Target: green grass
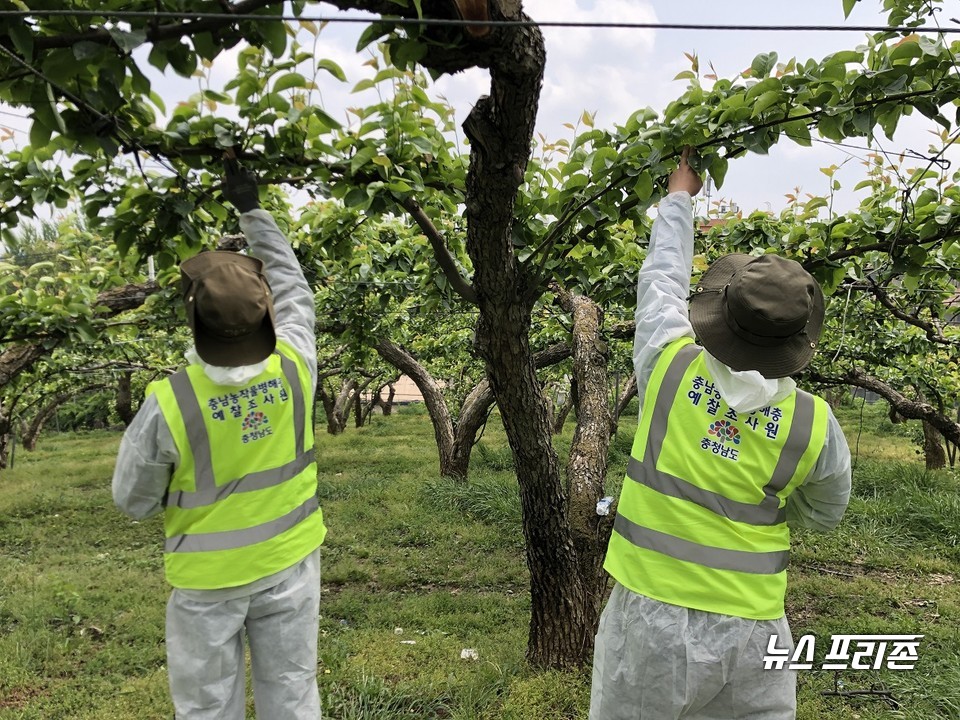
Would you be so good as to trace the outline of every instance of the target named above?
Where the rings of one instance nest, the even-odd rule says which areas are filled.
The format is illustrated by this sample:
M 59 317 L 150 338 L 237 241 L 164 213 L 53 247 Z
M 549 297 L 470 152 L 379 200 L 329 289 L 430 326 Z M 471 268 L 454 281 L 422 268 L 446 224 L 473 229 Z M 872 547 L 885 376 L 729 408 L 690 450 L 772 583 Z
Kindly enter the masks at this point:
M 589 693 L 589 671 L 536 672 L 523 661 L 530 607 L 514 466 L 500 425 L 492 420 L 474 454 L 470 483 L 458 484 L 437 477 L 437 455 L 428 418 L 418 409 L 408 409 L 337 437 L 319 435 L 319 490 L 329 531 L 323 552 L 319 674 L 325 719 L 362 720 L 409 718 L 476 720 L 585 719 Z M 167 590 L 162 573 L 160 519 L 134 523 L 113 508 L 109 486 L 119 434 L 45 435 L 35 453 L 18 452 L 14 470 L 0 472 L 0 720 L 100 719 L 147 720 L 173 717 L 167 690 L 163 634 Z M 837 532 L 826 534 L 796 532 L 787 607 L 794 635 L 815 634 L 821 658 L 832 633 L 924 633 L 917 670 L 800 674 L 800 720 L 852 720 L 960 718 L 960 528 L 959 480 L 950 472 L 926 473 L 911 442 L 915 429 L 890 423 L 879 408 L 856 404 L 837 412 L 857 453 L 852 506 Z M 633 416 L 627 417 L 611 448 L 610 495 L 617 492 L 632 440 Z M 901 704 L 896 712 L 879 699 L 824 697 L 838 679 L 851 691 L 883 683 Z M 480 660 L 461 660 L 464 648 L 476 649 Z M 557 444 L 563 453 L 570 443 L 570 427 Z

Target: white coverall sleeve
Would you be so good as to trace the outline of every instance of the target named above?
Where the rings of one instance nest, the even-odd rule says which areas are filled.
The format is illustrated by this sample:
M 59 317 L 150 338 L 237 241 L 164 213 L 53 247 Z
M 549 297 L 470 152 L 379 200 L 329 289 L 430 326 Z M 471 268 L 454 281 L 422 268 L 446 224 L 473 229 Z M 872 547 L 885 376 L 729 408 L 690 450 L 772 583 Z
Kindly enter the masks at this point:
M 179 461 L 179 454 L 155 396 L 147 397 L 122 438 L 112 481 L 112 492 L 115 503 L 122 512 L 136 519 L 146 518 L 161 512 L 173 470 Z
M 788 525 L 793 528 L 804 527 L 818 531 L 832 531 L 839 523 L 848 505 L 851 489 L 851 459 L 848 444 L 840 426 L 832 412 L 829 411 L 826 439 L 822 452 L 809 476 L 788 498 L 786 506 Z
M 687 302 L 690 286 L 690 271 L 693 259 L 693 217 L 691 196 L 685 190 L 668 194 L 660 203 L 652 231 L 647 255 L 638 277 L 633 359 L 641 405 L 650 375 L 660 353 L 667 344 L 682 337 L 695 337 L 689 319 Z
M 307 364 L 314 384 L 317 376 L 316 359 L 316 317 L 314 297 L 291 246 L 269 213 L 260 208 L 241 214 L 240 226 L 252 250 L 252 254 L 264 263 L 264 271 L 272 291 L 276 320 L 276 333 L 292 345 Z

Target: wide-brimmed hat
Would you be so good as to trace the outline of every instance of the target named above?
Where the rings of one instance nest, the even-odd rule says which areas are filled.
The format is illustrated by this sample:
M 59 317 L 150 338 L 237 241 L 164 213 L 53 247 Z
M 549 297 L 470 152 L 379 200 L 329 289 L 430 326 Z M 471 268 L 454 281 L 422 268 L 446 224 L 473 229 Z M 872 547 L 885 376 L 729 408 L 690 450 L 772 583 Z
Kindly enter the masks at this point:
M 770 254 L 757 257 L 743 254 L 731 254 L 718 259 L 706 271 L 692 294 L 690 305 L 690 319 L 699 341 L 710 354 L 734 370 L 757 370 L 766 378 L 786 377 L 802 370 L 810 361 L 816 349 L 822 328 L 824 313 L 824 298 L 818 283 L 798 262 Z
M 228 251 L 210 251 L 201 253 L 181 263 L 181 286 L 188 324 L 193 332 L 197 352 L 202 359 L 213 366 L 231 367 L 255 364 L 265 359 L 274 351 L 276 343 L 274 309 L 269 286 L 262 272 L 263 263 L 255 258 Z

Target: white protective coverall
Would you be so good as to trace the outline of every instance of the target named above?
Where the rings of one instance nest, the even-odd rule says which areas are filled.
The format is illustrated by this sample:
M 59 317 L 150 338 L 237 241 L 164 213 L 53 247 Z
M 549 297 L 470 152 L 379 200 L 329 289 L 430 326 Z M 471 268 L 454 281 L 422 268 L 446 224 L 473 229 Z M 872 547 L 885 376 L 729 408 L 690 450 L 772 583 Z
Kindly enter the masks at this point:
M 258 718 L 265 720 L 317 720 L 321 714 L 316 676 L 320 589 L 320 548 L 303 560 L 282 571 L 243 586 L 214 590 L 173 589 L 167 607 L 166 633 L 169 683 L 178 720 L 242 720 L 245 716 L 244 633 L 249 640 L 255 705 Z M 293 251 L 270 214 L 259 208 L 242 214 L 239 222 L 253 254 L 261 260 L 274 298 L 277 337 L 290 343 L 309 368 L 312 385 L 317 381 L 314 298 Z M 155 395 L 148 396 L 122 439 L 112 483 L 114 501 L 121 510 L 137 520 L 162 512 L 165 494 L 179 455 Z M 192 348 L 186 352 L 188 363 L 201 365 L 209 378 L 220 384 L 241 386 L 262 372 L 267 362 L 232 368 L 208 366 Z
M 595 648 L 590 720 L 787 720 L 796 716 L 796 676 L 793 670 L 763 670 L 763 660 L 771 634 L 778 635 L 778 646 L 792 646 L 787 619 L 760 621 L 718 614 L 668 604 L 636 594 L 617 583 L 601 616 Z M 641 403 L 655 364 L 664 347 L 679 337 L 696 337 L 689 321 L 687 303 L 693 259 L 693 224 L 691 196 L 681 190 L 663 198 L 652 230 L 648 254 L 638 277 L 635 342 L 633 359 Z M 787 500 L 787 521 L 791 527 L 802 526 L 825 532 L 837 526 L 848 504 L 851 483 L 849 447 L 833 412 L 829 413 L 825 447 L 809 476 Z M 705 352 L 707 366 L 724 400 L 738 412 L 749 413 L 786 398 L 797 387 L 791 378 L 767 379 L 755 371 L 734 371 Z

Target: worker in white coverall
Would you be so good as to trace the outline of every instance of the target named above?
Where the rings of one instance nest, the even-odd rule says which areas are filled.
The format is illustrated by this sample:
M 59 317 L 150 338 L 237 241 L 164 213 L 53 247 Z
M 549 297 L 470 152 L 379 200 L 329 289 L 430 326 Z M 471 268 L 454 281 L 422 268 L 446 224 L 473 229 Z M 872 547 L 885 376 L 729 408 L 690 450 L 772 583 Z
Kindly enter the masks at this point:
M 790 376 L 806 367 L 817 347 L 824 313 L 823 296 L 815 281 L 798 263 L 773 255 L 727 255 L 712 264 L 690 296 L 693 243 L 692 199 L 703 183 L 689 165 L 687 148 L 668 183 L 668 194 L 660 203 L 646 258 L 639 275 L 634 356 L 641 414 L 605 562 L 616 583 L 600 621 L 595 648 L 590 720 L 786 720 L 796 715 L 796 674 L 791 669 L 765 670 L 763 660 L 773 635 L 779 648 L 793 647 L 784 607 L 790 525 L 828 531 L 838 524 L 849 500 L 850 454 L 844 435 L 825 401 L 799 390 Z
M 187 368 L 148 387 L 147 397 L 122 439 L 113 480 L 113 498 L 121 510 L 138 520 L 164 511 L 166 577 L 173 588 L 167 607 L 166 639 L 170 688 L 178 720 L 242 720 L 245 716 L 245 639 L 249 641 L 256 712 L 261 720 L 315 720 L 321 715 L 316 673 L 320 585 L 320 547 L 326 531 L 317 501 L 312 410 L 316 369 L 314 298 L 293 251 L 270 215 L 259 208 L 256 177 L 228 159 L 223 194 L 241 213 L 240 224 L 254 255 L 223 251 L 203 252 L 181 264 L 183 298 L 195 345 L 186 352 Z

